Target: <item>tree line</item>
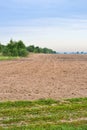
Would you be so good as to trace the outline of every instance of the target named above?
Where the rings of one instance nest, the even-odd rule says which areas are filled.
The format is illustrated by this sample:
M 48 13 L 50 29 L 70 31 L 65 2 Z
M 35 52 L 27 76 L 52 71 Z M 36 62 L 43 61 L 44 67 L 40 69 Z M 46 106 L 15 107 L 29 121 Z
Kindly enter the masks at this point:
M 6 45 L 4 45 L 0 43 L 0 54 L 4 55 L 5 56 L 17 56 L 24 57 L 28 55 L 30 53 L 28 52 L 35 53 L 43 53 L 48 54 L 46 53 L 51 54 L 56 53 L 56 51 L 54 51 L 51 49 L 47 48 L 43 48 L 36 46 L 33 45 L 25 46 L 26 45 L 22 42 L 24 41 L 18 40 L 20 41 L 16 41 L 10 40 L 8 44 Z

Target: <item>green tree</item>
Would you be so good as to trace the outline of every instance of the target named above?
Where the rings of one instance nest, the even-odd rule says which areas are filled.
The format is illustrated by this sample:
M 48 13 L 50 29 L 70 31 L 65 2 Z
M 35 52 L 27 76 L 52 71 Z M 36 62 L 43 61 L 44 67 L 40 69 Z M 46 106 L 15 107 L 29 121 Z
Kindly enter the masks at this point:
M 17 42 L 16 43 L 17 50 L 18 52 L 18 56 L 27 56 L 28 54 L 27 48 L 26 47 L 22 41 L 21 40 Z
M 37 47 L 35 47 L 34 52 L 36 53 L 40 53 L 40 49 L 37 45 Z
M 34 52 L 35 47 L 33 46 L 35 45 L 31 45 L 27 47 L 27 50 L 30 52 Z
M 19 56 L 24 57 L 26 57 L 28 55 L 28 51 L 27 53 L 26 49 L 19 49 L 19 53 L 18 51 L 19 55 Z
M 4 49 L 3 51 L 3 55 L 12 56 L 27 56 L 28 54 L 26 47 L 22 41 L 21 40 L 17 42 L 12 40 L 10 40 L 10 41 Z
M 2 46 L 0 42 L 0 54 L 2 51 Z

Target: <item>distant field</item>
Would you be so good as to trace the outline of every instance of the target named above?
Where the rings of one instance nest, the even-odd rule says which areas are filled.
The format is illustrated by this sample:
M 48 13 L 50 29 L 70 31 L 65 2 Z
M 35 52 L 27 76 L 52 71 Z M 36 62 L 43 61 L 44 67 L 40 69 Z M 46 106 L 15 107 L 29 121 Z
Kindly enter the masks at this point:
M 0 102 L 0 130 L 87 130 L 87 98 L 75 98 L 73 99 L 69 99 L 57 101 L 58 100 L 47 99 L 43 99 L 32 101 L 25 101 L 7 102 Z

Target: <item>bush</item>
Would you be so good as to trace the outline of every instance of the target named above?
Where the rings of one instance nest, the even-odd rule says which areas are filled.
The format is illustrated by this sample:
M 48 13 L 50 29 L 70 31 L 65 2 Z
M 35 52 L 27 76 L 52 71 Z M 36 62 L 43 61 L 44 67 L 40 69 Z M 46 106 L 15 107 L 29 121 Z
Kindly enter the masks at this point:
M 56 51 L 54 51 L 51 49 L 45 48 L 41 48 L 37 46 L 36 47 L 33 45 L 31 45 L 27 47 L 27 49 L 29 52 L 38 53 L 48 53 L 53 54 L 51 53 L 56 53 Z
M 24 57 L 28 55 L 28 53 L 26 47 L 22 41 L 15 42 L 15 41 L 10 40 L 10 44 L 9 42 L 6 47 L 5 47 L 3 51 L 3 55 L 8 56 L 20 56 Z
M 26 57 L 28 54 L 27 50 L 25 49 L 19 49 L 19 56 L 24 57 Z
M 33 45 L 31 45 L 27 47 L 25 45 L 23 42 L 24 41 L 18 40 L 20 41 L 16 41 L 10 40 L 10 41 L 6 46 L 1 44 L 0 45 L 0 53 L 4 55 L 5 56 L 15 56 L 13 57 L 19 56 L 23 57 L 27 56 L 29 52 L 38 53 L 51 53 L 49 54 L 53 53 L 57 53 L 51 49 L 45 48 L 41 48 L 37 46 L 36 47 Z

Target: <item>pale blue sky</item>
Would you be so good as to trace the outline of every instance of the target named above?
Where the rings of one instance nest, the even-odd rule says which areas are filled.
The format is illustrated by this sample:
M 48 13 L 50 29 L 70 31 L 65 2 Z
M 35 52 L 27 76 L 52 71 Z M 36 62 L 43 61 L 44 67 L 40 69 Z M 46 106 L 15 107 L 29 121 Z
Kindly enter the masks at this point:
M 27 45 L 31 44 L 38 45 L 42 47 L 49 47 L 56 50 L 57 51 L 87 51 L 87 0 L 4 0 L 0 2 L 0 42 L 6 44 L 12 37 L 14 41 L 15 40 L 23 40 L 26 44 Z

